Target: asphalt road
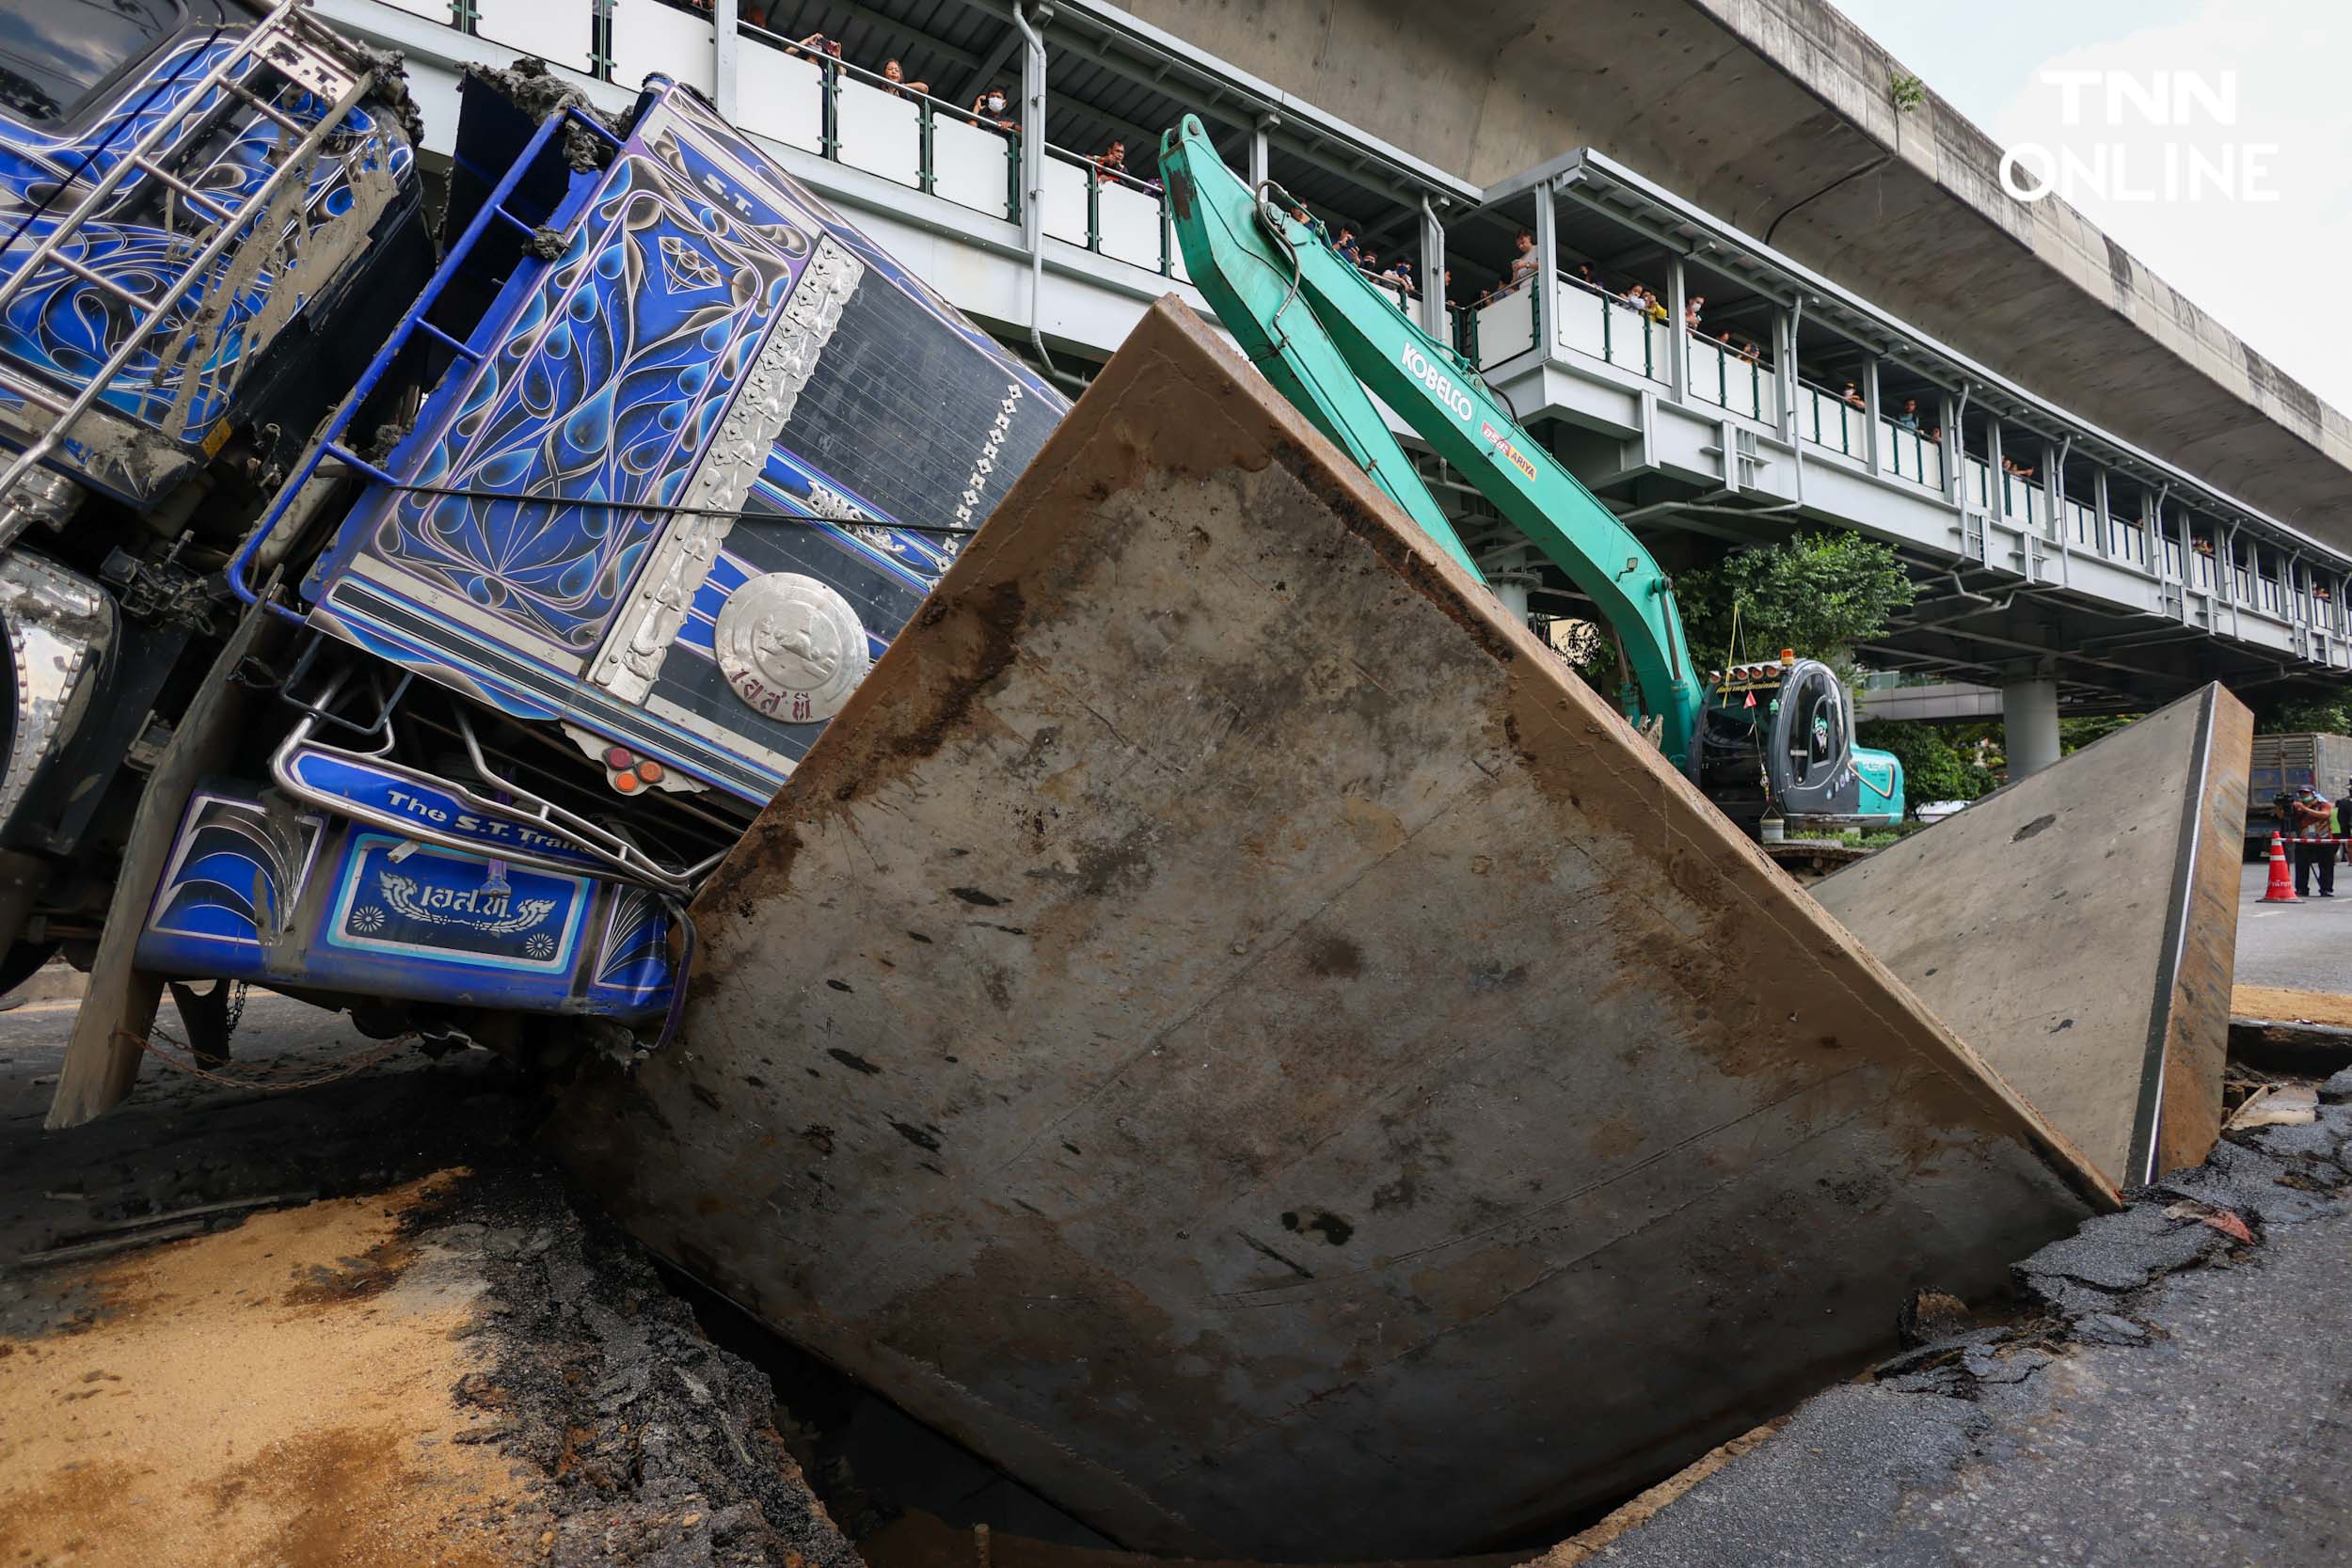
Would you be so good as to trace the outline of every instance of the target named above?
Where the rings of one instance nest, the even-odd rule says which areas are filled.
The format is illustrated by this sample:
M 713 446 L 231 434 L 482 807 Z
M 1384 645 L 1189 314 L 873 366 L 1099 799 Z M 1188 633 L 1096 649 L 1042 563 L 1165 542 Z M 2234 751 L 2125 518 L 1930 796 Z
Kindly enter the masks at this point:
M 2242 868 L 2235 983 L 2242 985 L 2352 993 L 2352 866 L 2337 866 L 2337 896 L 2332 899 L 2311 898 L 2291 904 L 2265 904 L 2260 901 L 2267 884 L 2266 862 Z
M 2274 1128 L 2225 1148 L 2203 1171 L 2181 1173 L 2126 1212 L 2100 1219 L 2021 1266 L 2037 1291 L 2069 1303 L 1991 1347 L 1955 1348 L 1935 1371 L 1845 1384 L 1807 1403 L 1780 1433 L 1730 1465 L 1597 1558 L 1594 1568 L 2334 1568 L 2352 1560 L 2352 1387 L 2344 1346 L 2352 1341 L 2352 1178 L 2338 1158 L 2352 1132 L 2352 1105 L 2336 1103 L 2312 1125 Z M 2196 1217 L 2222 1208 L 2253 1227 L 2250 1242 L 2231 1245 Z
M 366 1061 L 358 1074 L 291 1093 L 205 1082 L 148 1060 L 130 1100 L 87 1126 L 53 1134 L 41 1131 L 76 1003 L 35 1003 L 0 1015 L 0 1316 L 5 1316 L 8 1263 L 28 1253 L 136 1232 L 144 1224 L 215 1206 L 266 1198 L 280 1203 L 375 1189 L 467 1161 L 519 1133 L 536 1113 L 534 1088 L 486 1053 L 460 1052 L 435 1061 L 411 1049 L 389 1057 L 338 1016 L 256 990 L 235 1037 L 236 1071 L 261 1066 L 307 1076 Z M 203 1224 L 233 1224 L 237 1214 L 203 1215 Z M 177 1034 L 178 1020 L 167 1003 L 161 1022 Z

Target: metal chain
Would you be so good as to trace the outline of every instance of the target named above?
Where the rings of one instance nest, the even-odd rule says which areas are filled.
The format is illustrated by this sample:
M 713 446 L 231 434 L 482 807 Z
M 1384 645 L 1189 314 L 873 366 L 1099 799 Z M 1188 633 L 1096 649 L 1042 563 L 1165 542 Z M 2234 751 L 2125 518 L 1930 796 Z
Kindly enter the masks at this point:
M 194 1049 L 157 1023 L 147 1038 L 117 1028 L 114 1038 L 131 1042 L 169 1068 L 193 1077 L 227 1087 L 271 1093 L 307 1089 L 351 1077 L 375 1067 L 421 1042 L 421 1035 L 412 1032 L 385 1042 L 334 1067 L 297 1077 L 266 1069 L 247 1075 L 203 1067 L 195 1060 Z M 242 1009 L 242 993 L 236 1005 Z

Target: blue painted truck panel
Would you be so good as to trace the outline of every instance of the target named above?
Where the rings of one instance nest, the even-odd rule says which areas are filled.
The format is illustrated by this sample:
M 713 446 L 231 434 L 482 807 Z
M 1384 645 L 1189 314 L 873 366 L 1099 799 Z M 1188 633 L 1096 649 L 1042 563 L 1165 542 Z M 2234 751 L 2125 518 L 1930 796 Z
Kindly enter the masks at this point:
M 561 254 L 518 272 L 470 344 L 482 357 L 453 372 L 384 467 L 400 483 L 372 485 L 303 586 L 313 625 L 515 716 L 565 722 L 584 749 L 612 743 L 755 804 L 770 797 L 821 729 L 823 712 L 798 712 L 781 689 L 750 694 L 722 668 L 713 641 L 730 598 L 748 580 L 792 576 L 820 581 L 853 610 L 863 644 L 845 655 L 870 664 L 1061 416 L 1066 402 L 719 120 L 689 88 L 658 83 L 618 156 L 565 202 Z
M 741 820 L 771 797 L 1067 410 L 1066 401 L 727 127 L 691 90 L 656 78 L 610 165 L 532 181 L 548 242 L 527 249 L 299 585 L 312 630 L 406 673 L 555 738 L 533 761 L 565 757 L 595 788 L 707 791 Z M 662 888 L 614 879 L 612 863 L 487 784 L 444 782 L 398 746 L 394 695 L 379 737 L 347 747 L 297 736 L 278 749 L 271 784 L 221 781 L 191 805 L 138 952 L 140 966 L 173 975 L 224 974 L 303 990 L 644 1021 L 670 1007 L 675 902 Z
M 194 20 L 103 89 L 103 102 L 74 116 L 50 117 L 19 99 L 0 107 L 0 282 L 32 269 L 0 309 L 0 443 L 24 448 L 53 420 L 51 397 L 81 390 L 118 347 L 139 341 L 51 461 L 87 484 L 135 505 L 156 500 L 200 467 L 238 426 L 285 418 L 315 388 L 320 333 L 340 328 L 387 330 L 381 296 L 415 287 L 428 266 L 405 97 L 396 79 L 343 114 L 325 151 L 296 174 L 297 186 L 205 266 L 160 323 L 144 332 L 129 300 L 158 298 L 187 271 L 210 226 L 259 190 L 295 136 L 333 112 L 332 87 L 351 64 L 300 28 L 284 28 L 269 49 L 243 51 L 227 79 L 264 102 L 267 113 L 204 81 L 215 67 L 239 54 L 255 24 L 206 26 Z M 149 132 L 163 133 L 151 159 L 170 179 L 138 168 L 76 226 L 68 217 Z M 268 404 L 270 387 L 288 377 L 305 390 L 295 404 Z M 57 249 L 36 262 L 35 251 L 54 237 Z M 323 408 L 302 417 L 295 439 Z
M 670 913 L 650 892 L 582 875 L 564 875 L 494 862 L 312 813 L 295 815 L 235 781 L 215 781 L 194 796 L 138 946 L 139 967 L 165 975 L 220 976 L 303 989 L 545 1012 L 594 1012 L 628 1020 L 657 1016 L 670 1004 Z

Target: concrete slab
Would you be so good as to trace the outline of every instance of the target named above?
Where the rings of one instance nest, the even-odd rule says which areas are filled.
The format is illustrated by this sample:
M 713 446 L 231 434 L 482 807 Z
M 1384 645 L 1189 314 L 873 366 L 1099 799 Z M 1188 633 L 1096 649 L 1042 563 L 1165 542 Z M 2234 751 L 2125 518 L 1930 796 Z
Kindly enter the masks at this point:
M 633 1076 L 576 1088 L 550 1126 L 558 1148 L 651 1246 L 1129 1547 L 1318 1560 L 1448 1555 L 1524 1540 L 1676 1468 L 1885 1348 L 1893 1302 L 1919 1284 L 1986 1292 L 2020 1257 L 2113 1196 L 2096 1171 L 1408 522 L 1188 312 L 1164 303 L 1120 352 L 693 908 L 704 943 L 683 1040 Z
M 2217 684 L 2183 699 L 1811 888 L 1815 897 L 2120 1187 L 2204 1160 L 2220 1130 L 2220 1074 L 2227 1051 L 2252 715 Z

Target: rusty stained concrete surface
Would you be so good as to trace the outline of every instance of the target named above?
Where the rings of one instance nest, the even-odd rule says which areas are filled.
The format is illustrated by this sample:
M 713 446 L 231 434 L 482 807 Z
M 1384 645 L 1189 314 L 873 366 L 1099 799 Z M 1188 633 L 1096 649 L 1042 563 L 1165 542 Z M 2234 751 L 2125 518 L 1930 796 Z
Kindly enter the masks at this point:
M 2226 689 L 2213 684 L 1812 887 L 1813 895 L 2119 1186 L 2137 1185 L 2167 1170 L 2201 1164 L 2218 1136 L 2235 946 L 2240 852 L 2253 717 Z
M 1986 1293 L 2018 1258 L 2113 1199 L 2105 1180 L 1847 936 L 1190 315 L 1163 302 L 1123 348 L 694 906 L 706 945 L 682 1040 L 630 1080 L 576 1089 L 552 1124 L 558 1148 L 651 1246 L 1130 1547 L 1276 1559 L 1434 1556 L 1522 1539 L 1662 1475 L 1857 1367 L 1890 1339 L 1887 1306 L 1916 1285 Z

